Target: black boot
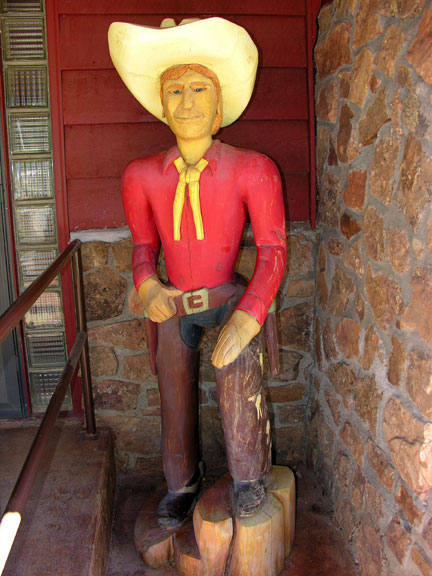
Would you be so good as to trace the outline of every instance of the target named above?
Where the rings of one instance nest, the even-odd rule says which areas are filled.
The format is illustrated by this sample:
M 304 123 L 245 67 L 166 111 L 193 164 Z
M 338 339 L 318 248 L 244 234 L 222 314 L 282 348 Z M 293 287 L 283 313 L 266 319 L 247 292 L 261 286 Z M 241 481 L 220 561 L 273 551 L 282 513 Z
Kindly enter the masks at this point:
M 186 486 L 176 492 L 168 492 L 160 502 L 157 509 L 157 516 L 159 525 L 163 528 L 174 528 L 179 526 L 185 521 L 189 514 L 193 509 L 199 495 L 205 471 L 205 466 L 203 462 L 200 462 L 198 468 L 193 476 Z
M 245 518 L 250 517 L 260 510 L 264 502 L 266 493 L 264 482 L 261 478 L 257 480 L 242 482 L 233 481 L 233 508 L 235 516 L 239 518 Z

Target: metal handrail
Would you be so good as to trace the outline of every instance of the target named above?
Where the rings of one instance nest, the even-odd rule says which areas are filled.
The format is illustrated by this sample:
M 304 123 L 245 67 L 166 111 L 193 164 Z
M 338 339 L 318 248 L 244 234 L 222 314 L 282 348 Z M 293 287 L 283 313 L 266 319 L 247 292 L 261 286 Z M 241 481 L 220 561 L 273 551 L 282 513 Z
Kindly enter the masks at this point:
M 81 241 L 75 240 L 64 250 L 41 276 L 37 278 L 0 318 L 0 345 L 18 324 L 26 313 L 69 261 L 72 260 L 72 264 L 77 331 L 77 336 L 58 383 L 38 430 L 7 505 L 0 524 L 0 575 L 2 574 L 21 521 L 22 515 L 34 484 L 41 462 L 68 388 L 80 362 L 87 435 L 96 436 L 96 427 L 92 391 L 84 297 L 81 255 Z

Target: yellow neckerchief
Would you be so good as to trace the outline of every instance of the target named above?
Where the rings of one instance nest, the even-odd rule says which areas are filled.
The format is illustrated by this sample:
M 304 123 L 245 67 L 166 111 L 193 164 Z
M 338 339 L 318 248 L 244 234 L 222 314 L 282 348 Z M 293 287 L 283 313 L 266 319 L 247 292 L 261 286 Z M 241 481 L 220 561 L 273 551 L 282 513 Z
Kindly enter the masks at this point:
M 192 166 L 188 165 L 184 162 L 183 158 L 179 157 L 173 162 L 179 173 L 179 179 L 176 190 L 173 207 L 174 240 L 179 241 L 181 237 L 180 229 L 181 225 L 182 215 L 185 198 L 185 193 L 186 185 L 188 185 L 190 202 L 192 210 L 196 233 L 196 237 L 199 241 L 204 239 L 204 232 L 200 205 L 199 188 L 199 180 L 202 172 L 208 164 L 207 160 L 203 158 L 196 164 Z

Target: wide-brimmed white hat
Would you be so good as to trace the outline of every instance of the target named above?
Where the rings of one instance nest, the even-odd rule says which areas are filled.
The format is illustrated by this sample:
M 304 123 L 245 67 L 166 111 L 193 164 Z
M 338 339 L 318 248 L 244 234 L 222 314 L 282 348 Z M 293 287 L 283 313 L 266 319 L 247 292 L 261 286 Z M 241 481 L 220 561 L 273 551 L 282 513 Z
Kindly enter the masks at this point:
M 117 22 L 111 24 L 108 35 L 110 53 L 114 66 L 129 90 L 142 105 L 152 114 L 166 123 L 163 113 L 160 97 L 160 76 L 169 67 L 180 64 L 199 64 L 207 67 L 217 75 L 221 87 L 223 104 L 223 113 L 222 126 L 226 126 L 234 122 L 247 106 L 253 91 L 258 60 L 257 48 L 244 28 L 219 17 L 213 17 L 208 19 L 189 21 L 181 25 L 164 28 L 157 28 Z

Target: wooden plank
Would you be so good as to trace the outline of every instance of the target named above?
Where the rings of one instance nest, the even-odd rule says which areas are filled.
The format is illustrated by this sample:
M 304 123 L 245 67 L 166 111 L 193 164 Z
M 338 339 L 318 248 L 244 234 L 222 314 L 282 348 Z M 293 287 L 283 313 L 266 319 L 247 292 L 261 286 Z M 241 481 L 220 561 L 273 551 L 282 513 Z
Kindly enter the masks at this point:
M 62 120 L 61 71 L 59 63 L 58 43 L 59 39 L 58 32 L 56 7 L 54 2 L 46 2 L 45 7 L 48 56 L 51 127 L 54 174 L 54 183 L 56 211 L 58 245 L 59 251 L 65 250 L 70 241 L 69 217 L 67 202 L 67 191 L 65 173 L 64 127 Z M 71 267 L 67 267 L 62 277 L 62 295 L 66 345 L 69 351 L 72 347 L 77 334 L 76 315 L 74 300 L 74 292 Z M 74 415 L 83 415 L 83 410 L 81 377 L 76 373 L 71 384 L 71 392 Z
M 263 67 L 307 67 L 307 56 L 305 40 L 305 19 L 301 17 L 255 16 L 241 16 L 232 20 L 244 27 L 249 33 L 256 44 L 259 52 L 259 64 Z
M 145 110 L 142 106 L 130 93 L 115 70 L 86 70 L 82 71 L 69 71 L 63 72 L 62 79 L 64 125 L 85 124 L 93 124 L 143 122 L 154 122 L 158 120 Z
M 291 174 L 287 173 L 282 175 L 285 201 L 285 211 L 287 221 L 296 222 L 301 222 L 308 221 L 310 217 L 309 190 L 309 174 L 300 173 L 298 174 Z
M 133 0 L 122 0 L 121 4 L 118 0 L 58 0 L 58 13 L 63 14 L 146 14 L 167 13 L 173 16 L 177 14 L 183 14 L 184 5 L 176 0 L 151 1 Z M 228 0 L 219 0 L 217 4 L 217 15 L 244 13 L 250 14 L 305 15 L 305 0 L 248 0 L 248 2 Z M 191 0 L 188 4 L 189 15 L 214 14 L 215 8 L 214 0 Z
M 308 143 L 308 125 L 306 121 L 246 121 L 242 120 L 221 130 L 217 135 L 222 141 L 235 146 L 254 150 L 264 153 L 274 160 L 282 173 L 299 172 L 309 172 Z
M 249 105 L 242 116 L 242 120 L 307 120 L 308 116 L 307 99 L 307 70 L 300 68 L 259 68 L 254 92 Z
M 161 15 L 126 15 L 104 15 L 66 15 L 60 18 L 60 39 L 59 44 L 61 69 L 66 70 L 107 69 L 113 68 L 108 49 L 107 38 L 107 33 L 110 23 L 117 20 L 126 21 L 137 24 L 153 26 L 160 26 Z M 264 67 L 307 67 L 305 33 L 305 18 L 301 16 L 253 16 L 233 16 L 229 19 L 245 27 L 251 35 L 258 47 L 260 58 L 260 65 Z
M 157 120 L 145 110 L 129 92 L 115 70 L 87 70 L 85 71 L 65 71 L 62 76 L 63 110 L 65 125 L 143 122 L 153 122 Z M 308 119 L 307 73 L 305 69 L 297 68 L 259 68 L 254 94 L 248 107 L 242 116 L 243 120 L 267 119 L 265 120 Z
M 311 165 L 310 184 L 310 196 L 309 200 L 311 205 L 310 216 L 311 227 L 314 229 L 316 226 L 316 169 L 315 114 L 314 87 L 314 46 L 316 41 L 317 29 L 317 24 L 316 20 L 318 12 L 318 0 L 307 0 L 307 17 L 306 21 L 307 27 L 306 42 L 308 65 L 308 91 L 309 113 L 309 131 L 310 153 L 309 151 Z
M 84 179 L 68 180 L 67 184 L 69 223 L 70 231 L 93 229 L 114 228 L 126 226 L 126 220 L 123 209 L 121 198 L 121 182 L 120 178 L 116 179 L 104 178 L 98 178 L 94 179 Z
M 121 178 L 90 178 L 88 179 L 71 179 L 67 182 L 69 223 L 70 229 L 74 231 L 78 230 L 112 228 L 126 226 L 126 221 L 121 200 Z M 309 184 L 309 174 L 286 174 L 282 176 L 285 199 L 285 207 L 287 220 L 295 222 L 307 221 L 310 215 L 308 198 Z
M 66 178 L 119 178 L 130 160 L 162 151 L 175 144 L 175 139 L 167 126 L 160 122 L 156 123 L 105 125 L 80 125 L 66 127 L 65 133 L 66 153 Z M 259 151 L 274 159 L 283 173 L 309 171 L 308 142 L 308 129 L 306 121 L 240 121 L 221 130 L 218 136 L 224 142 L 240 147 Z
M 129 161 L 137 157 L 147 156 L 167 149 L 175 143 L 175 139 L 169 128 L 161 122 L 156 123 L 134 124 L 86 125 L 65 127 L 66 167 L 67 178 L 93 178 L 120 177 Z
M 96 69 L 113 68 L 108 48 L 107 36 L 109 25 L 115 21 L 125 21 L 136 24 L 155 26 L 160 26 L 161 17 L 153 15 L 149 16 L 128 16 L 127 19 L 120 16 L 115 17 L 111 15 L 101 14 L 103 15 L 67 15 L 59 18 L 60 36 L 59 43 L 60 63 L 62 70 L 69 69 Z
M 310 17 L 312 22 L 312 44 L 314 45 L 317 39 L 318 17 L 320 11 L 323 4 L 324 4 L 323 0 L 307 0 L 307 9 L 311 11 Z M 310 6 L 308 5 L 310 1 Z

